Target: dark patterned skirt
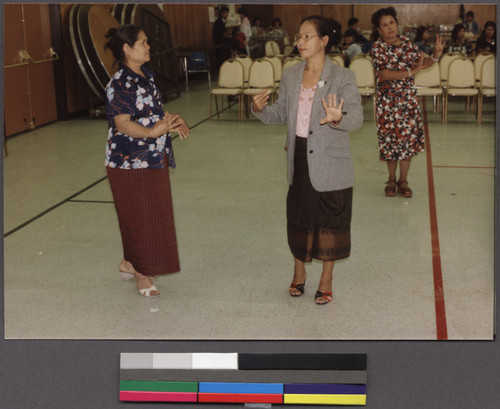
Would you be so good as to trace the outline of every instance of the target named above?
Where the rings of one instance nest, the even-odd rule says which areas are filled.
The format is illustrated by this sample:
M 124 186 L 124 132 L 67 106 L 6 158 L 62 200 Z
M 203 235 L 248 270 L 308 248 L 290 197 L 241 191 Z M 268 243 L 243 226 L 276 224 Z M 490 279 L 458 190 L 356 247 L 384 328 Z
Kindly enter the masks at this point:
M 296 137 L 294 164 L 294 179 L 287 196 L 287 229 L 289 246 L 294 257 L 304 262 L 308 262 L 314 259 L 325 261 L 333 261 L 346 258 L 350 255 L 350 228 L 352 204 L 352 187 L 340 190 L 327 192 L 319 192 L 314 189 L 310 181 L 307 159 L 307 138 Z
M 144 275 L 151 275 L 155 276 L 173 273 L 180 270 L 176 236 L 173 214 L 173 208 L 168 166 L 161 169 L 144 169 L 130 170 L 107 168 L 107 172 L 117 212 L 123 245 L 124 259 L 132 263 L 136 271 Z

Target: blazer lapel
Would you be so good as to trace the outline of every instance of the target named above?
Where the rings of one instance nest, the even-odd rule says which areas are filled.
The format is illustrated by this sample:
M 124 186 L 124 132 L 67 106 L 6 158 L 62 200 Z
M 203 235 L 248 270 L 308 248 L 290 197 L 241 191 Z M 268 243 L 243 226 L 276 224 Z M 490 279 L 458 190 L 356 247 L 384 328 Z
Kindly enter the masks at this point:
M 325 116 L 325 112 L 322 103 L 322 97 L 328 102 L 328 92 L 331 88 L 333 79 L 332 75 L 334 67 L 333 66 L 334 63 L 327 57 L 326 58 L 325 64 L 317 86 L 313 101 L 312 109 L 311 114 L 311 125 L 318 123 Z
M 304 71 L 305 67 L 305 61 L 300 63 L 302 67 L 298 71 L 294 79 L 292 80 L 297 81 L 292 84 L 290 91 L 289 100 L 292 105 L 290 110 L 290 114 L 288 119 L 291 125 L 291 129 L 295 129 L 297 118 L 298 107 L 301 85 Z

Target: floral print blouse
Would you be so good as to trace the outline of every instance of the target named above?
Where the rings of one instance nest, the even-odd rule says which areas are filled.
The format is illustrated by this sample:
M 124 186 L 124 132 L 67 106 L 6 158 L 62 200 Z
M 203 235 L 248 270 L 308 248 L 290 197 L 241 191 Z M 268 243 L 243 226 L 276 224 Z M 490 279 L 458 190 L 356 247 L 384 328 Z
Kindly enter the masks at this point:
M 132 138 L 118 131 L 115 124 L 114 117 L 120 114 L 129 114 L 132 121 L 149 128 L 164 117 L 164 112 L 160 94 L 155 84 L 152 71 L 145 67 L 141 67 L 145 78 L 121 63 L 119 69 L 108 84 L 106 88 L 106 112 L 109 125 L 105 163 L 105 167 L 127 169 L 163 168 L 165 153 L 169 158 L 169 165 L 174 167 L 170 134 L 165 134 L 157 138 Z

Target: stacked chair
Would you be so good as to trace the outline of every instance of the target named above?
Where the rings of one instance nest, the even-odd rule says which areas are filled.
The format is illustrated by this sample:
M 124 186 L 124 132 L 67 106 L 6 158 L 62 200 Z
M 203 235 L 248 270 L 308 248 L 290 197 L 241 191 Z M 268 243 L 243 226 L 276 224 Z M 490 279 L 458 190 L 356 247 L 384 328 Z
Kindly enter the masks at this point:
M 496 70 L 495 58 L 494 55 L 491 55 L 483 61 L 481 66 L 480 73 L 479 91 L 478 100 L 478 123 L 481 124 L 482 120 L 483 97 L 496 97 L 496 82 L 495 78 Z
M 376 101 L 375 97 L 376 91 L 376 87 L 374 71 L 370 57 L 366 55 L 360 55 L 353 58 L 348 68 L 355 72 L 357 86 L 361 96 L 372 97 L 373 103 L 373 110 L 374 120 L 376 120 Z
M 466 96 L 469 102 L 470 98 L 478 95 L 478 90 L 476 87 L 476 82 L 473 62 L 469 59 L 463 57 L 459 57 L 454 59 L 449 63 L 445 95 L 443 103 L 443 123 L 447 123 L 449 97 L 454 96 Z M 471 105 L 468 102 L 468 112 Z
M 439 64 L 435 63 L 430 67 L 422 70 L 418 72 L 415 76 L 415 85 L 417 89 L 417 94 L 422 97 L 429 96 L 433 96 L 434 105 L 434 113 L 437 113 L 439 108 L 439 99 L 443 100 L 443 90 L 441 82 L 440 69 Z M 441 117 L 443 120 L 443 114 L 441 109 Z
M 276 93 L 275 82 L 275 76 L 273 64 L 266 58 L 254 60 L 250 67 L 249 76 L 248 87 L 243 90 L 244 99 L 246 97 L 245 103 L 246 109 L 246 116 L 249 117 L 249 103 L 251 103 L 251 98 L 266 89 L 270 89 L 271 95 L 271 101 L 274 101 L 275 91 Z
M 212 116 L 212 96 L 215 97 L 217 116 L 218 118 L 220 113 L 217 98 L 219 95 L 221 98 L 221 110 L 223 110 L 223 96 L 229 96 L 236 97 L 238 102 L 238 117 L 239 121 L 242 121 L 242 115 L 243 111 L 241 103 L 244 89 L 244 67 L 240 62 L 234 59 L 231 59 L 226 61 L 221 65 L 219 73 L 218 88 L 211 89 L 209 104 L 209 120 Z

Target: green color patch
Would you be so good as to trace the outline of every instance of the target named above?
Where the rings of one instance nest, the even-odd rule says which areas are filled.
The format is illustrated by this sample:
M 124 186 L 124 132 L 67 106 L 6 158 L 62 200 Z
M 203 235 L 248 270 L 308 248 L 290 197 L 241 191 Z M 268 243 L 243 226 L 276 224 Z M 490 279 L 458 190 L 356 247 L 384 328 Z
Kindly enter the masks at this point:
M 155 381 L 120 381 L 120 391 L 131 391 L 154 392 L 187 392 L 198 393 L 198 382 L 177 382 Z

